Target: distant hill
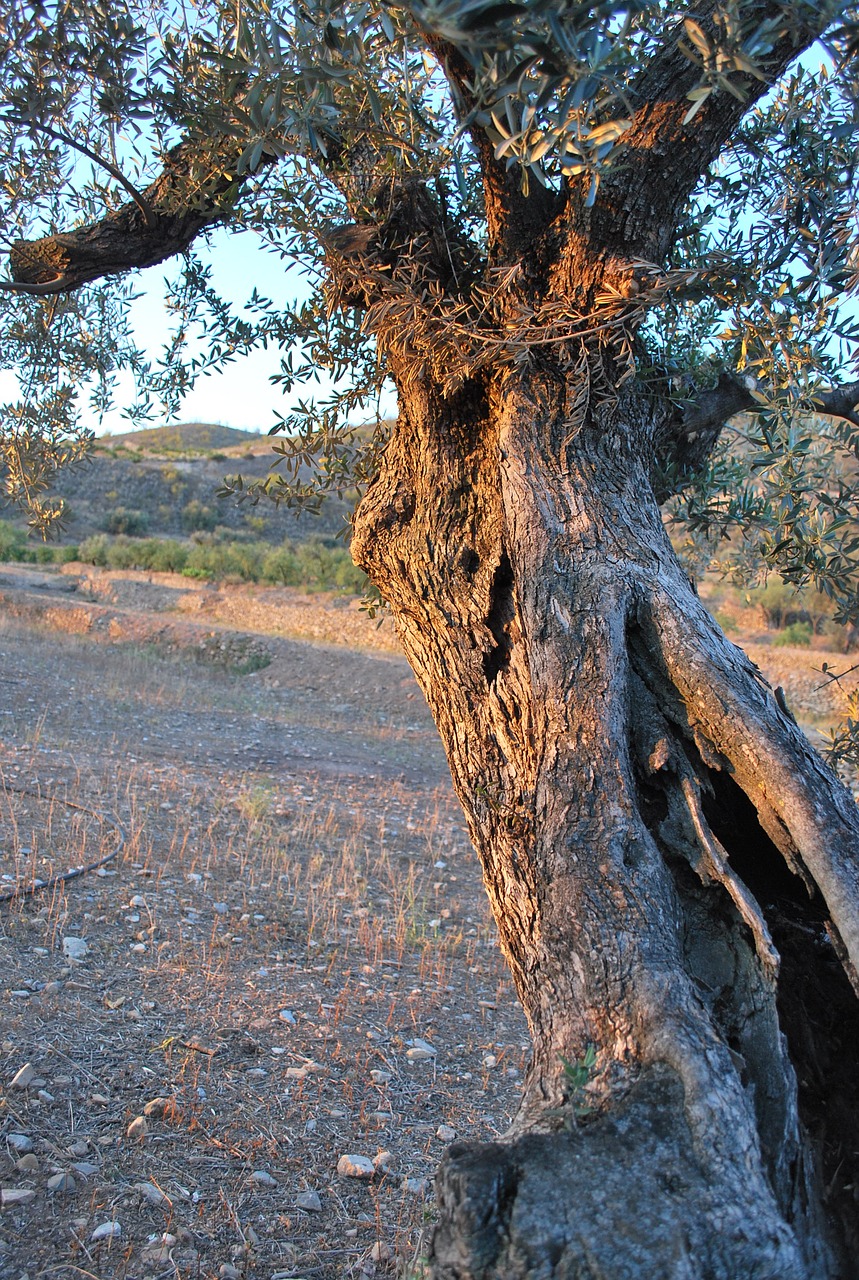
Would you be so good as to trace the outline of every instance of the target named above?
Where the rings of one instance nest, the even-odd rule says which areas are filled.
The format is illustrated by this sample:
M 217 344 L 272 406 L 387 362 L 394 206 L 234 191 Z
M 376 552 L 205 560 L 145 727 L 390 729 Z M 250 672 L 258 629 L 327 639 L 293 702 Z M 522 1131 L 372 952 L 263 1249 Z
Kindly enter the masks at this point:
M 109 449 L 119 447 L 156 453 L 171 453 L 189 451 L 220 451 L 242 447 L 249 448 L 267 441 L 256 433 L 211 423 L 189 422 L 168 425 L 120 434 L 101 437 L 97 442 L 98 447 Z
M 56 492 L 68 502 L 68 522 L 60 542 L 73 543 L 101 532 L 134 536 L 220 538 L 267 541 L 278 545 L 283 539 L 301 540 L 315 536 L 331 538 L 343 532 L 352 503 L 331 497 L 318 515 L 277 508 L 264 499 L 256 506 L 217 494 L 227 475 L 241 474 L 246 480 L 266 477 L 275 461 L 270 437 L 211 424 L 191 423 L 101 438 L 86 463 L 65 469 L 57 477 Z M 0 519 L 23 525 L 23 516 L 0 506 Z

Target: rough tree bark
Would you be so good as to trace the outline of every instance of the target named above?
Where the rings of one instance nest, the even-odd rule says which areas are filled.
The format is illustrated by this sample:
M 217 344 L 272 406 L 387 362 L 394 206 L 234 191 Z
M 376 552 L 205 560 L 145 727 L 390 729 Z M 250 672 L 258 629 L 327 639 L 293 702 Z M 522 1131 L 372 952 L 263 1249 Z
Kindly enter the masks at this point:
M 855 1064 L 859 1007 L 837 956 L 857 955 L 857 820 L 854 801 L 819 763 L 760 675 L 711 621 L 673 554 L 651 488 L 655 406 L 631 390 L 605 394 L 585 410 L 563 378 L 531 370 L 441 400 L 424 386 L 402 390 L 400 416 L 381 471 L 358 512 L 353 549 L 392 604 L 402 641 L 438 724 L 484 875 L 499 934 L 533 1033 L 534 1053 L 519 1114 L 503 1144 L 452 1147 L 439 1174 L 440 1221 L 432 1247 L 433 1275 L 458 1280 L 473 1277 L 824 1277 L 856 1274 L 856 1083 L 838 1060 Z M 572 1097 L 564 1063 L 582 1059 L 590 1043 L 598 1050 L 592 1080 Z

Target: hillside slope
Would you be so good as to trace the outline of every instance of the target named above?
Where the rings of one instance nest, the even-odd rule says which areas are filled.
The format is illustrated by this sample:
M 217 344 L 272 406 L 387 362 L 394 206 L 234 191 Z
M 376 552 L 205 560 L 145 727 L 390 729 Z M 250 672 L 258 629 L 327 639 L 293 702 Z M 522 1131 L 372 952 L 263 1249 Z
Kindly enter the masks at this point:
M 265 501 L 255 506 L 216 496 L 227 474 L 258 478 L 266 475 L 275 459 L 268 437 L 205 424 L 182 424 L 176 428 L 163 428 L 99 440 L 88 462 L 58 474 L 56 490 L 68 503 L 69 519 L 61 541 L 70 544 L 100 531 L 135 535 L 181 537 L 197 532 L 211 533 L 221 528 L 233 534 L 279 543 L 285 538 L 332 537 L 342 532 L 351 510 L 350 504 L 331 499 L 320 514 L 299 516 Z M 202 442 L 208 431 L 219 447 L 203 449 Z M 24 524 L 9 508 L 2 512 L 3 518 Z

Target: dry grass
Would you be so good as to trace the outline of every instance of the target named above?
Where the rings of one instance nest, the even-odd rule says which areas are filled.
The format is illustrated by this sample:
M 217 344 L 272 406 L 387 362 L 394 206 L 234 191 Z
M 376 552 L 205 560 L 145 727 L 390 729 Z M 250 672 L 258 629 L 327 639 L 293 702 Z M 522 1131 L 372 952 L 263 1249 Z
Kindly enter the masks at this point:
M 0 869 L 12 886 L 102 852 L 112 837 L 91 817 L 66 810 L 59 798 L 114 811 L 128 833 L 122 857 L 80 880 L 3 909 L 0 924 L 5 1011 L 0 1039 L 0 1184 L 36 1195 L 0 1216 L 0 1275 L 231 1277 L 417 1274 L 432 1213 L 431 1175 L 449 1137 L 435 1135 L 442 1124 L 466 1138 L 486 1138 L 504 1130 L 527 1056 L 524 1027 L 487 919 L 479 877 L 426 713 L 399 661 L 292 646 L 268 670 L 249 677 L 9 623 L 0 635 L 6 694 L 0 799 Z M 390 1150 L 394 1163 L 367 1183 L 337 1176 L 338 1158 L 346 1152 L 373 1156 Z M 126 1137 L 127 1125 L 157 1096 L 171 1101 L 141 1141 Z M 36 1168 L 17 1168 L 10 1132 L 32 1138 Z M 62 939 L 85 937 L 89 954 L 77 965 L 62 956 Z M 29 1061 L 44 1084 L 13 1090 L 10 1080 Z M 93 1243 L 92 1230 L 107 1220 L 121 1222 L 121 1237 Z M 77 1185 L 71 1193 L 48 1191 L 49 1178 L 70 1171 Z M 298 1196 L 313 1189 L 320 1196 L 320 1213 L 299 1208 Z M 147 1203 L 137 1187 L 146 1182 L 165 1194 L 161 1205 Z M 46 799 L 33 800 L 13 788 L 41 784 Z M 417 1038 L 435 1047 L 434 1057 L 409 1052 Z M 415 767 L 403 769 L 403 743 L 409 743 Z

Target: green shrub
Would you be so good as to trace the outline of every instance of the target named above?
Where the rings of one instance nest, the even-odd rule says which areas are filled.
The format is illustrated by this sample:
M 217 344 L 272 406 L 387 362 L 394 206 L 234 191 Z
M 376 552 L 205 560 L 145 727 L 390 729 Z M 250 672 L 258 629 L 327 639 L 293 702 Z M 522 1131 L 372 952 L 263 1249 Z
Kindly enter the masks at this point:
M 761 608 L 767 627 L 779 628 L 782 624 L 784 614 L 788 607 L 796 602 L 796 590 L 785 583 L 776 575 L 771 575 L 763 586 L 750 590 L 746 596 L 747 603 Z
M 148 516 L 141 511 L 118 506 L 106 513 L 105 517 L 102 523 L 102 528 L 108 533 L 116 535 L 123 535 L 139 537 L 145 534 L 148 528 Z
M 294 586 L 300 581 L 299 566 L 298 558 L 290 544 L 286 541 L 282 546 L 269 550 L 263 559 L 261 567 L 261 574 L 264 581 L 274 585 L 281 585 Z
M 114 569 L 139 569 L 157 572 L 177 572 L 196 579 L 265 583 L 302 588 L 306 590 L 337 590 L 360 595 L 366 587 L 366 577 L 352 562 L 347 550 L 341 546 L 329 546 L 320 539 L 298 544 L 286 541 L 278 547 L 259 541 L 222 540 L 198 530 L 189 543 L 171 539 L 145 538 L 99 534 L 84 540 L 79 547 L 54 549 L 54 556 L 64 559 L 79 558 L 82 562 Z M 4 536 L 10 545 L 27 547 L 23 535 L 4 535 L 0 528 L 0 559 L 3 555 Z
M 747 593 L 746 599 L 749 604 L 756 605 L 762 610 L 767 626 L 771 628 L 786 628 L 796 623 L 810 624 L 813 634 L 823 634 L 827 623 L 834 613 L 834 603 L 824 594 L 809 587 L 799 589 L 785 583 L 776 575 L 771 575 L 766 584 Z
M 142 561 L 144 557 L 139 553 L 139 547 L 143 544 L 136 544 L 131 540 L 124 537 L 117 537 L 107 548 L 106 562 L 108 568 L 120 570 L 125 569 L 136 569 L 148 567 Z
M 772 643 L 775 647 L 796 646 L 809 647 L 814 633 L 811 624 L 804 622 L 795 622 L 786 627 L 775 636 Z
M 20 560 L 25 557 L 27 546 L 27 539 L 25 534 L 9 522 L 0 520 L 0 561 Z
M 85 539 L 79 546 L 79 556 L 81 561 L 99 567 L 107 567 L 109 540 L 105 534 L 98 534 Z
M 150 539 L 149 546 L 147 568 L 157 572 L 167 572 L 182 573 L 185 567 L 189 552 L 188 546 L 174 539 Z
M 217 523 L 217 513 L 210 507 L 202 503 L 198 499 L 193 499 L 184 506 L 181 513 L 181 524 L 188 532 L 201 531 L 213 531 Z

